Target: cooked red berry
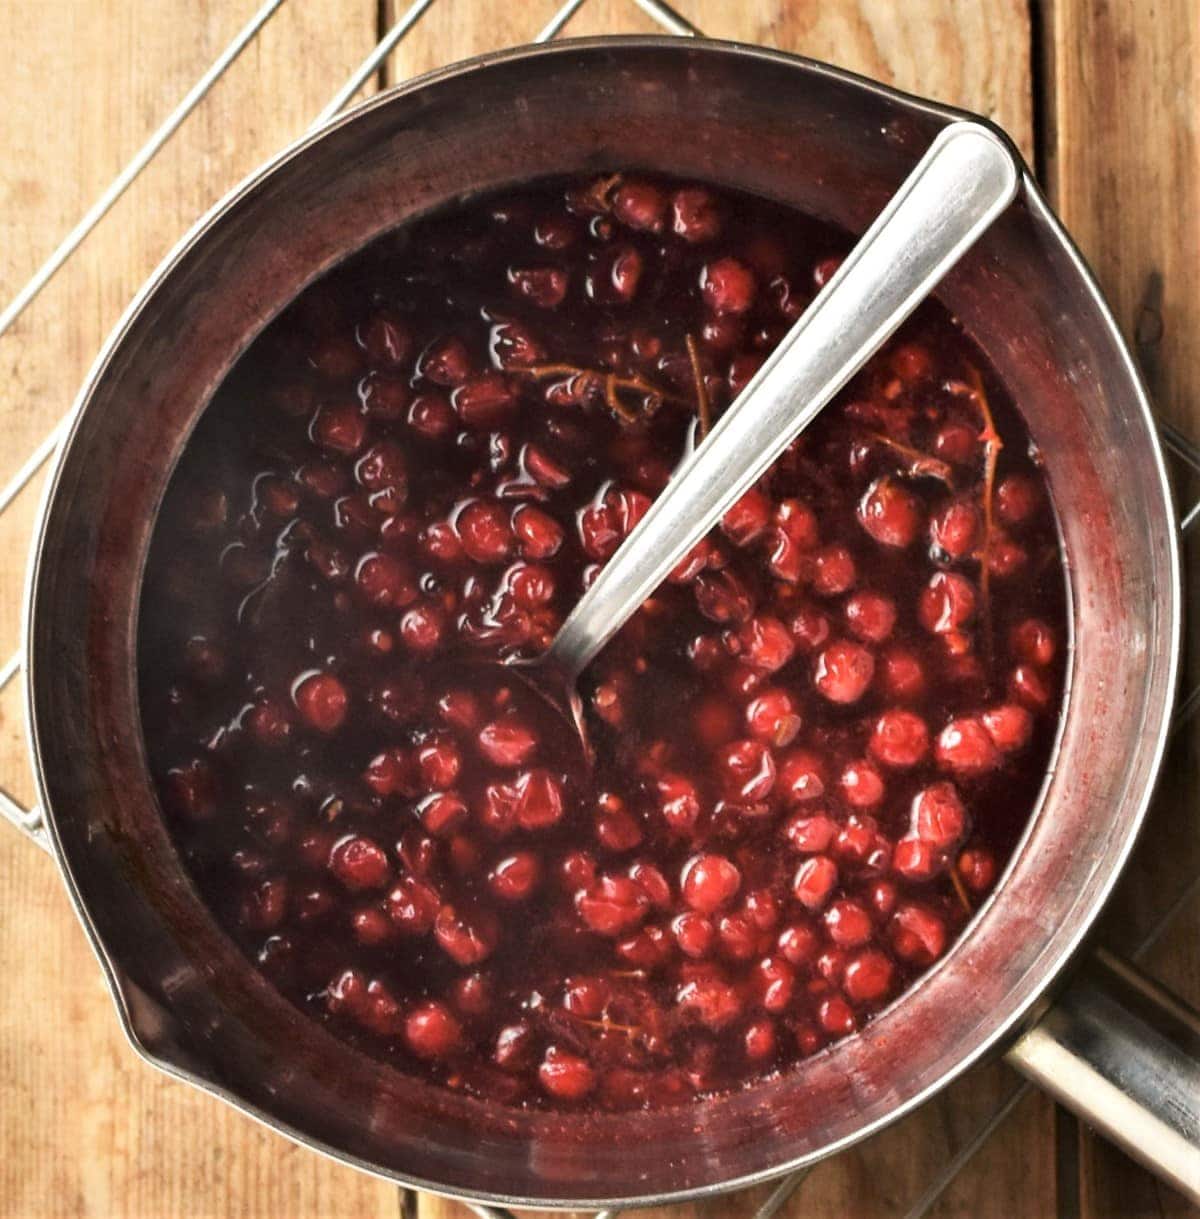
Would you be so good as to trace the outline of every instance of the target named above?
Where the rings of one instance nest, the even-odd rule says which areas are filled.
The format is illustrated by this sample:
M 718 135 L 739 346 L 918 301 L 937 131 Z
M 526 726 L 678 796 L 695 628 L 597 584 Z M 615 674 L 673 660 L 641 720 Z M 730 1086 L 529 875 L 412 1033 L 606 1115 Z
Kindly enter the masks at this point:
M 853 588 L 857 579 L 857 566 L 851 553 L 845 546 L 834 545 L 821 548 L 812 557 L 812 589 L 821 596 L 830 597 L 838 596 Z
M 540 872 L 540 863 L 537 855 L 530 851 L 523 850 L 504 857 L 495 864 L 489 874 L 488 883 L 493 893 L 507 901 L 524 901 L 532 894 L 538 883 Z
M 981 523 L 980 511 L 971 500 L 952 500 L 932 517 L 930 524 L 930 539 L 936 550 L 951 560 L 962 559 L 972 552 L 980 535 Z
M 997 485 L 995 495 L 996 510 L 1000 518 L 1006 525 L 1016 526 L 1024 524 L 1035 512 L 1040 500 L 1039 490 L 1035 482 L 1026 475 L 1013 474 L 1005 477 Z
M 898 907 L 890 923 L 892 943 L 895 951 L 901 958 L 920 964 L 929 964 L 944 952 L 946 937 L 945 925 L 939 917 L 926 908 L 915 903 L 904 903 Z
M 627 180 L 612 195 L 612 212 L 617 219 L 631 228 L 652 233 L 661 233 L 668 204 L 665 194 L 656 186 L 645 181 Z
M 926 686 L 924 672 L 919 659 L 912 651 L 902 647 L 891 647 L 882 654 L 880 668 L 880 682 L 885 693 L 893 699 L 909 701 L 918 699 L 924 694 Z
M 912 544 L 920 530 L 922 522 L 919 502 L 910 490 L 893 477 L 885 476 L 875 481 L 864 495 L 858 507 L 858 517 L 862 526 L 875 541 L 888 547 L 905 548 Z
M 777 748 L 790 744 L 798 734 L 803 724 L 796 700 L 785 690 L 778 688 L 768 688 L 755 695 L 746 706 L 745 715 L 746 725 L 752 736 L 767 745 Z
M 795 971 L 787 960 L 779 956 L 770 956 L 758 961 L 753 978 L 759 1002 L 766 1011 L 775 1014 L 783 1013 L 791 1004 L 795 987 Z
M 371 839 L 361 836 L 351 836 L 340 841 L 335 845 L 330 856 L 329 866 L 335 877 L 349 889 L 356 891 L 383 887 L 389 879 L 391 872 L 386 853 Z
M 795 644 L 786 626 L 777 618 L 767 615 L 756 615 L 735 632 L 736 654 L 747 664 L 766 673 L 774 673 L 788 663 L 795 651 Z
M 846 640 L 836 640 L 825 646 L 817 656 L 813 680 L 818 691 L 829 701 L 839 704 L 855 703 L 865 694 L 874 676 L 875 664 L 873 655 L 862 644 Z
M 971 777 L 986 774 L 996 769 L 1001 764 L 1001 755 L 981 720 L 974 718 L 960 718 L 950 722 L 939 734 L 936 745 L 936 757 L 940 766 L 962 776 Z
M 929 750 L 929 732 L 924 720 L 914 712 L 901 709 L 892 709 L 885 712 L 876 720 L 871 736 L 870 749 L 873 756 L 886 765 L 896 768 L 911 768 L 924 759 Z
M 700 959 L 709 954 L 715 937 L 715 929 L 712 923 L 705 915 L 689 911 L 677 916 L 672 924 L 672 929 L 681 952 L 689 958 Z
M 728 570 L 701 573 L 693 584 L 695 599 L 700 612 L 711 621 L 719 623 L 745 622 L 753 612 L 754 603 L 750 592 L 739 578 Z
M 437 894 L 431 887 L 412 877 L 401 877 L 387 893 L 384 904 L 386 912 L 394 925 L 407 934 L 417 936 L 426 934 L 432 929 L 440 909 L 440 902 Z
M 1033 665 L 1045 667 L 1052 663 L 1056 655 L 1057 645 L 1054 632 L 1048 624 L 1036 618 L 1027 618 L 1014 627 L 1011 634 L 1011 647 L 1019 659 Z
M 313 418 L 310 433 L 314 442 L 327 451 L 343 455 L 353 454 L 361 448 L 367 436 L 367 424 L 357 403 L 341 401 L 322 406 Z
M 240 920 L 245 927 L 258 931 L 269 931 L 280 927 L 286 916 L 289 892 L 286 877 L 269 877 L 259 882 L 246 894 L 241 907 Z
M 1050 686 L 1045 676 L 1036 668 L 1027 664 L 1019 664 L 1013 671 L 1009 681 L 1010 697 L 1035 711 L 1043 710 L 1049 705 L 1052 695 Z
M 669 828 L 677 833 L 687 833 L 694 829 L 700 816 L 701 808 L 698 792 L 694 784 L 684 776 L 667 773 L 656 780 L 656 787 L 660 811 Z
M 329 673 L 314 672 L 301 676 L 294 685 L 292 693 L 293 699 L 302 717 L 308 725 L 323 733 L 332 733 L 342 726 L 347 714 L 349 698 L 345 687 L 337 677 Z
M 959 630 L 973 619 L 976 608 L 976 597 L 975 588 L 967 578 L 957 573 L 949 572 L 938 572 L 933 575 L 921 593 L 918 605 L 918 616 L 925 629 L 936 634 L 947 634 Z
M 867 949 L 852 957 L 847 963 L 843 975 L 843 988 L 850 1001 L 858 1003 L 874 1003 L 886 997 L 893 987 L 895 970 L 890 959 L 882 952 L 876 949 Z
M 419 1057 L 427 1059 L 441 1059 L 447 1057 L 457 1049 L 462 1037 L 462 1029 L 456 1018 L 441 1002 L 427 1001 L 412 1009 L 405 1020 L 404 1035 L 408 1047 Z
M 783 832 L 786 839 L 793 849 L 802 853 L 816 853 L 825 851 L 831 843 L 837 830 L 835 822 L 825 812 L 816 812 L 810 813 L 798 812 L 791 815 L 783 824 Z
M 855 808 L 871 808 L 880 804 L 884 799 L 886 788 L 882 774 L 868 759 L 853 759 L 845 765 L 839 778 L 839 789 L 845 802 Z
M 996 864 L 993 855 L 984 848 L 965 849 L 960 855 L 957 864 L 959 874 L 968 888 L 977 893 L 983 893 L 990 889 L 996 877 Z
M 863 905 L 851 899 L 841 899 L 834 902 L 825 910 L 822 920 L 832 942 L 840 947 L 856 947 L 864 944 L 872 938 L 873 926 L 869 913 Z
M 894 849 L 892 862 L 894 870 L 904 879 L 918 883 L 926 881 L 938 873 L 940 869 L 940 855 L 930 842 L 915 836 L 907 836 L 897 842 Z
M 561 304 L 566 297 L 570 279 L 566 271 L 557 267 L 535 267 L 531 268 L 511 268 L 508 273 L 508 280 L 516 297 L 542 308 L 554 308 Z
M 776 766 L 771 752 L 761 741 L 746 739 L 733 742 L 717 752 L 716 771 L 724 792 L 729 799 L 751 803 L 763 800 L 770 794 L 776 780 Z
M 820 909 L 826 902 L 837 883 L 838 877 L 837 867 L 829 857 L 824 855 L 816 855 L 802 862 L 794 875 L 791 889 L 797 901 L 810 910 Z
M 583 923 L 592 931 L 604 936 L 614 937 L 637 927 L 649 912 L 650 902 L 643 888 L 630 878 L 621 876 L 601 876 L 593 885 L 579 893 L 576 898 L 576 908 Z
M 844 612 L 847 628 L 852 635 L 867 642 L 882 643 L 891 636 L 897 617 L 895 602 L 888 596 L 871 591 L 861 590 L 850 595 L 845 603 Z
M 818 1021 L 823 1029 L 832 1036 L 844 1036 L 853 1032 L 858 1025 L 852 1009 L 841 997 L 836 995 L 820 1000 L 817 1010 Z
M 671 206 L 672 228 L 674 233 L 691 243 L 699 243 L 713 240 L 720 233 L 721 219 L 717 202 L 710 190 L 700 187 L 690 187 L 677 190 L 672 197 Z
M 958 792 L 952 783 L 943 781 L 932 784 L 918 793 L 913 802 L 913 828 L 920 839 L 938 850 L 945 850 L 958 843 L 965 833 L 967 824 L 966 812 Z
M 583 1058 L 551 1045 L 538 1069 L 538 1077 L 545 1091 L 556 1098 L 571 1101 L 579 1101 L 594 1088 L 595 1076 L 593 1069 Z
M 996 747 L 1003 753 L 1010 753 L 1024 748 L 1031 739 L 1033 732 L 1033 718 L 1025 708 L 1009 702 L 984 712 L 981 716 L 984 726 Z
M 743 1005 L 735 988 L 718 976 L 703 976 L 686 980 L 676 993 L 676 1004 L 681 1012 L 692 1017 L 705 1027 L 712 1030 L 719 1030 L 726 1027 L 742 1013 Z
M 741 883 L 741 875 L 737 867 L 724 856 L 713 854 L 706 854 L 693 857 L 684 868 L 681 883 L 682 898 L 690 908 L 704 914 L 710 914 L 729 902 L 737 892 Z
M 412 331 L 403 321 L 393 315 L 378 312 L 358 330 L 357 337 L 372 363 L 378 366 L 396 366 L 404 364 L 413 350 Z
M 551 558 L 560 550 L 564 537 L 563 527 L 553 517 L 532 505 L 521 505 L 512 513 L 511 524 L 520 551 L 526 558 L 543 560 Z
M 472 366 L 471 358 L 463 341 L 453 335 L 432 342 L 422 353 L 418 362 L 418 373 L 427 380 L 442 386 L 456 386 L 462 384 L 469 376 Z
M 926 346 L 916 343 L 902 343 L 895 348 L 888 357 L 889 368 L 904 382 L 915 382 L 930 377 L 934 367 L 933 357 Z
M 757 488 L 751 488 L 726 513 L 722 520 L 722 530 L 736 546 L 746 546 L 758 539 L 767 528 L 771 515 L 771 503 L 766 494 Z
M 741 314 L 749 310 L 754 301 L 756 289 L 754 276 L 748 267 L 731 256 L 706 264 L 701 273 L 700 282 L 701 292 L 706 305 L 716 314 L 726 313 Z
M 776 944 L 779 952 L 792 964 L 797 966 L 809 964 L 815 956 L 820 942 L 820 938 L 814 927 L 806 922 L 793 922 L 784 927 L 777 937 Z
M 514 540 L 508 513 L 498 504 L 485 501 L 475 501 L 465 506 L 455 519 L 455 527 L 467 556 L 479 563 L 500 563 L 510 555 Z
M 448 904 L 442 906 L 434 922 L 434 936 L 441 948 L 458 964 L 464 966 L 477 965 L 492 954 L 500 938 L 499 925 L 496 916 L 486 909 L 460 909 Z
M 777 788 L 789 803 L 796 804 L 819 798 L 824 795 L 827 781 L 825 765 L 819 756 L 808 750 L 797 749 L 785 754 L 777 768 Z
M 517 822 L 523 829 L 533 831 L 545 829 L 557 823 L 563 815 L 564 801 L 561 783 L 548 770 L 535 769 L 521 774 L 515 781 L 515 814 Z
M 498 766 L 512 768 L 520 766 L 532 756 L 538 744 L 538 737 L 528 726 L 517 720 L 509 719 L 488 723 L 478 732 L 477 743 L 480 752 L 492 763 Z

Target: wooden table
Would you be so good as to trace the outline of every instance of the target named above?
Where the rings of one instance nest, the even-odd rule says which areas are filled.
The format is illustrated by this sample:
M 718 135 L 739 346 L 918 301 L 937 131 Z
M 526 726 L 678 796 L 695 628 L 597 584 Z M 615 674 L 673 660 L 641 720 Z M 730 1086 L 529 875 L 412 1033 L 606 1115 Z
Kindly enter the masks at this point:
M 991 115 L 1020 143 L 1100 277 L 1164 415 L 1200 437 L 1200 7 L 1195 0 L 746 0 L 678 0 L 678 7 L 707 33 L 799 51 Z M 97 968 L 50 860 L 0 826 L 0 963 L 0 1213 L 7 1216 L 446 1216 L 460 1207 L 398 1191 L 293 1146 L 221 1104 L 142 1065 L 123 1040 Z M 140 283 L 186 226 L 247 171 L 304 130 L 395 17 L 391 0 L 289 0 L 59 276 L 0 342 L 3 374 L 1 480 L 8 478 L 69 403 L 102 339 Z M 87 5 L 4 0 L 5 70 L 0 76 L 0 302 L 6 304 L 251 13 L 252 0 L 105 0 Z M 1197 1214 L 1040 1095 L 1031 1090 L 940 1198 L 933 1213 L 978 1216 Z M 873 1141 L 818 1167 L 780 1213 L 787 1217 L 901 1216 L 1018 1081 L 1007 1068 L 993 1064 L 973 1071 L 937 1100 Z M 1104 930 L 1108 941 L 1127 948 L 1199 872 L 1197 731 L 1181 734 L 1155 816 Z M 371 89 L 466 55 L 527 40 L 555 10 L 554 0 L 438 0 Z M 0 658 L 18 645 L 21 574 L 37 493 L 32 487 L 0 521 Z M 1147 959 L 1151 968 L 1194 1003 L 1200 1002 L 1200 902 L 1194 893 Z M 31 796 L 16 682 L 0 700 L 0 773 L 18 795 Z M 570 34 L 653 29 L 629 0 L 591 0 L 569 27 Z M 741 1216 L 755 1200 L 745 1195 L 674 1210 L 677 1215 Z

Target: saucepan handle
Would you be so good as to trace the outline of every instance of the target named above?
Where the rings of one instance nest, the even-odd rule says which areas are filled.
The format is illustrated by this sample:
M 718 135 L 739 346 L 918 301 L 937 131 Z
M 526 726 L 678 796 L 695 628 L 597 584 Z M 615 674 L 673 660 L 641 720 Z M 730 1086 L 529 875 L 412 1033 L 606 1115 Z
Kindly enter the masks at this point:
M 1092 953 L 1043 1018 L 1008 1051 L 1007 1061 L 1123 1150 L 1194 1201 L 1200 1204 L 1200 1014 L 1131 964 L 1102 949 Z

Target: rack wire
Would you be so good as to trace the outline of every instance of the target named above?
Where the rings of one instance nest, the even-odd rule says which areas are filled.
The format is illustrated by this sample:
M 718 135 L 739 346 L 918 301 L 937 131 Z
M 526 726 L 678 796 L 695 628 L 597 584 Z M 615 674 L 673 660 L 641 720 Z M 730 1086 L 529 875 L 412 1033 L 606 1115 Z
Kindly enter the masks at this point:
M 165 118 L 0 314 L 0 338 L 5 334 L 56 275 L 211 90 L 287 0 L 266 0 Z M 983 1148 L 1034 1086 L 1027 1082 L 1014 1087 L 983 1119 L 898 1219 L 918 1219 L 928 1213 L 971 1160 Z M 387 30 L 310 125 L 313 131 L 341 112 L 383 68 L 390 56 L 437 0 L 415 0 Z M 0 514 L 4 513 L 55 453 L 66 432 L 69 417 L 64 414 L 0 491 Z M 1200 476 L 1200 446 L 1174 425 L 1159 416 L 1157 423 L 1166 449 L 1178 463 L 1182 482 Z M 1132 952 L 1134 960 L 1142 959 L 1200 892 L 1200 877 L 1193 877 L 1143 936 Z M 701 37 L 703 32 L 663 0 L 630 0 L 666 32 L 680 37 Z M 783 1177 L 753 1212 L 751 1219 L 771 1219 L 790 1201 L 813 1170 L 812 1166 Z M 0 813 L 48 849 L 39 808 L 27 808 L 0 787 Z M 589 0 L 566 0 L 531 40 L 537 44 L 556 38 Z M 1175 711 L 1172 731 L 1176 734 L 1200 712 L 1200 682 L 1184 694 Z M 1177 523 L 1183 540 L 1200 534 L 1200 496 L 1183 509 Z M 19 649 L 0 666 L 0 692 L 23 670 L 23 654 Z M 474 1204 L 469 1208 L 483 1219 L 512 1219 L 511 1213 L 499 1208 Z M 595 1219 L 616 1219 L 619 1210 L 598 1211 Z

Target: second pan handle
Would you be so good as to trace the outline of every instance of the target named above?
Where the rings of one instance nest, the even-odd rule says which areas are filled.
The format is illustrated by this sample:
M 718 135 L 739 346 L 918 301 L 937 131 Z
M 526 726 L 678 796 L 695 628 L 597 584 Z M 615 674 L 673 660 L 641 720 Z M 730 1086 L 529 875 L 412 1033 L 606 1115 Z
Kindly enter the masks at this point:
M 1007 1061 L 1103 1135 L 1192 1200 L 1200 1205 L 1200 1013 L 1127 962 L 1100 948 L 1091 955 L 1039 1023 L 1008 1050 Z

